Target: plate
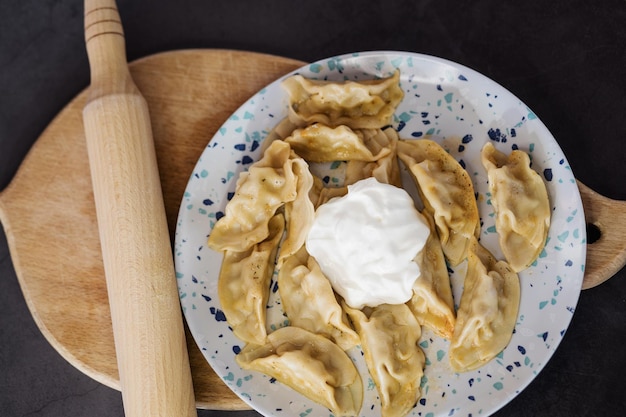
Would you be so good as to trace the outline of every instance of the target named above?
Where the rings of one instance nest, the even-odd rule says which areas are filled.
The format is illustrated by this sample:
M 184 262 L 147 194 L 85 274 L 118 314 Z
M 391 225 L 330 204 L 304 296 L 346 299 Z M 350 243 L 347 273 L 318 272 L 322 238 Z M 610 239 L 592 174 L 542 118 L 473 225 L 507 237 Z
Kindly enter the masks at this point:
M 490 203 L 486 173 L 480 162 L 480 150 L 488 140 L 505 153 L 517 148 L 530 153 L 533 168 L 545 179 L 553 210 L 551 226 L 545 249 L 531 267 L 519 274 L 521 282 L 521 305 L 514 333 L 506 349 L 490 362 L 477 370 L 461 374 L 451 371 L 447 357 L 449 342 L 424 329 L 420 344 L 427 358 L 421 398 L 409 415 L 427 417 L 458 415 L 488 415 L 496 411 L 522 391 L 544 367 L 561 341 L 574 313 L 581 289 L 586 251 L 586 231 L 582 204 L 574 176 L 565 156 L 550 132 L 529 107 L 501 86 L 474 70 L 447 60 L 415 53 L 384 51 L 357 53 L 333 57 L 307 65 L 293 72 L 315 79 L 356 80 L 390 76 L 398 68 L 401 73 L 401 87 L 406 95 L 392 118 L 401 138 L 430 138 L 439 142 L 465 167 L 473 180 L 481 214 L 481 243 L 497 257 L 502 258 L 495 233 L 493 208 Z M 280 85 L 282 77 L 260 91 L 239 108 L 223 125 L 210 141 L 195 166 L 181 203 L 175 238 L 175 263 L 181 304 L 192 335 L 208 362 L 229 387 L 249 405 L 265 416 L 329 416 L 329 411 L 265 375 L 240 369 L 234 358 L 244 345 L 233 334 L 225 320 L 217 294 L 217 283 L 222 255 L 209 249 L 206 240 L 234 190 L 239 173 L 260 157 L 263 140 L 277 123 L 287 116 L 287 96 Z M 361 416 L 380 416 L 380 402 L 358 347 L 349 352 L 362 375 L 365 393 Z M 281 308 L 276 285 L 273 278 L 268 306 L 268 325 L 270 331 L 286 324 Z M 451 278 L 456 303 L 460 299 L 465 263 L 452 271 Z

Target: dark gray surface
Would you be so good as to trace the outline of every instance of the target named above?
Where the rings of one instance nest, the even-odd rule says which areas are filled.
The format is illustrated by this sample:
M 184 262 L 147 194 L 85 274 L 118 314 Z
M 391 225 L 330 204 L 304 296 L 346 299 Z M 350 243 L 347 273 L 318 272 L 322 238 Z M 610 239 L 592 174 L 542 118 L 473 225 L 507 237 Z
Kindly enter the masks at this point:
M 626 110 L 626 1 L 534 1 L 507 3 L 493 0 L 475 1 L 302 2 L 284 1 L 118 1 L 126 34 L 129 61 L 161 51 L 185 48 L 231 48 L 276 54 L 309 61 L 351 51 L 390 49 L 432 54 L 469 66 L 502 84 L 530 106 L 557 138 L 578 178 L 598 192 L 614 199 L 626 199 L 626 130 L 623 117 Z M 1 0 L 0 13 L 0 190 L 8 184 L 26 153 L 50 121 L 78 93 L 88 86 L 89 76 L 83 40 L 82 2 L 77 0 Z M 626 409 L 626 271 L 622 270 L 607 283 L 582 293 L 571 325 L 551 361 L 530 385 L 496 416 L 620 416 Z M 123 416 L 121 395 L 83 375 L 62 359 L 41 335 L 27 308 L 13 268 L 4 233 L 0 231 L 0 416 Z M 199 411 L 200 417 L 216 416 L 249 417 L 258 415 L 253 412 Z

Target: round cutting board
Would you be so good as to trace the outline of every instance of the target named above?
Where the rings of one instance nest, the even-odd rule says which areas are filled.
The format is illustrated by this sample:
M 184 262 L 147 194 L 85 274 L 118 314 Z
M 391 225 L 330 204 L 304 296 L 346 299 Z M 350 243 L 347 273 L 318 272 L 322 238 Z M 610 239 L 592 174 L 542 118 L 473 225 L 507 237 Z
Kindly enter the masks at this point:
M 120 389 L 111 322 L 82 117 L 86 96 L 85 91 L 70 102 L 46 129 L 30 151 L 10 185 L 0 195 L 0 217 L 7 236 L 12 258 L 24 296 L 35 321 L 51 345 L 74 366 L 97 381 L 116 389 Z M 131 63 L 130 68 L 134 80 L 148 103 L 170 233 L 173 238 L 179 208 L 187 182 L 198 159 L 211 138 L 234 111 L 259 90 L 281 76 L 303 65 L 300 61 L 265 54 L 227 50 L 182 50 L 153 55 Z M 616 221 L 624 216 L 626 203 L 608 199 L 579 184 L 587 221 L 599 229 L 600 238 L 588 246 L 584 288 L 592 287 L 611 277 L 626 263 L 626 222 Z M 187 329 L 187 340 L 197 406 L 201 408 L 232 410 L 248 408 L 211 369 Z

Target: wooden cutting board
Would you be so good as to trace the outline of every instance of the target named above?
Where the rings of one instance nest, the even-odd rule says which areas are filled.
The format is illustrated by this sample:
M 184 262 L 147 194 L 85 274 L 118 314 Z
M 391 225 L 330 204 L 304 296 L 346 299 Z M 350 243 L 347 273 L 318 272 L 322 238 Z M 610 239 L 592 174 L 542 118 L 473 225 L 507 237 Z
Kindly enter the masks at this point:
M 82 118 L 86 95 L 83 91 L 54 119 L 34 145 L 9 187 L 0 194 L 0 215 L 9 243 L 13 261 L 25 299 L 37 324 L 47 339 L 69 362 L 89 376 L 115 389 L 120 389 L 111 323 Z M 173 240 L 179 204 L 192 169 L 212 136 L 234 111 L 256 92 L 279 77 L 303 64 L 295 60 L 260 54 L 220 50 L 186 50 L 158 54 L 133 62 L 130 66 L 133 79 L 148 102 L 170 233 Z M 249 408 L 233 394 L 211 369 L 187 331 L 196 400 L 199 407 L 217 409 L 244 409 Z
M 0 219 L 5 229 L 13 261 L 24 296 L 36 323 L 52 346 L 75 367 L 104 385 L 120 389 L 110 316 L 82 118 L 86 95 L 83 91 L 51 123 L 34 145 L 10 185 L 0 195 Z M 300 61 L 256 53 L 225 50 L 183 50 L 149 56 L 130 64 L 132 76 L 149 105 L 155 143 L 170 232 L 173 239 L 178 210 L 189 176 L 209 140 L 228 117 L 253 94 L 277 78 L 303 65 Z M 599 229 L 601 236 L 595 244 L 589 245 L 584 289 L 599 284 L 617 272 L 626 263 L 626 203 L 607 199 L 580 184 L 587 220 Z M 233 410 L 247 408 L 210 368 L 187 330 L 187 340 L 198 408 Z

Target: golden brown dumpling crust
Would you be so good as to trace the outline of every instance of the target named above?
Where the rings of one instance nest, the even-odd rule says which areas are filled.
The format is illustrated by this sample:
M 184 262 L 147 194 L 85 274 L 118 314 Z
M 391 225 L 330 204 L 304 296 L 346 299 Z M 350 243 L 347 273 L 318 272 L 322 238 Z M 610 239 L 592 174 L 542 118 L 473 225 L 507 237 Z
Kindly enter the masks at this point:
M 396 131 L 392 128 L 382 129 L 368 129 L 362 130 L 365 142 L 369 148 L 374 152 L 383 154 L 383 156 L 372 162 L 355 160 L 348 161 L 347 165 L 345 181 L 344 185 L 350 185 L 360 180 L 371 177 L 376 178 L 379 182 L 394 185 L 401 188 L 402 184 L 397 156 L 397 150 L 398 136 Z M 383 153 L 383 150 L 388 150 L 388 152 Z
M 358 416 L 363 400 L 363 386 L 361 378 L 353 362 L 343 350 L 327 338 L 293 326 L 287 326 L 268 334 L 267 343 L 260 345 L 247 344 L 235 358 L 241 368 L 263 372 L 329 409 L 337 417 Z
M 438 335 L 449 340 L 452 336 L 456 320 L 455 316 L 454 303 L 448 271 L 441 245 L 435 229 L 434 220 L 428 212 L 424 211 L 423 215 L 427 219 L 431 232 L 422 251 L 418 255 L 415 260 L 420 268 L 420 276 L 416 281 L 413 287 L 413 295 L 407 304 L 411 309 L 420 324 L 429 328 Z
M 415 405 L 421 394 L 420 384 L 425 364 L 425 356 L 418 344 L 421 334 L 421 327 L 406 304 L 395 305 L 385 304 L 372 308 L 367 307 L 362 310 L 352 309 L 343 303 L 360 337 L 365 360 L 371 375 L 376 385 L 381 401 L 383 417 L 401 417 L 406 415 Z
M 431 140 L 422 139 L 418 140 L 399 140 L 398 145 L 398 156 L 410 171 L 415 180 L 426 211 L 430 212 L 433 216 L 444 254 L 452 266 L 456 266 L 466 258 L 470 239 L 478 235 L 480 231 L 480 219 L 473 186 L 470 176 L 457 161 L 437 143 Z
M 510 340 L 516 323 L 520 300 L 520 284 L 518 276 L 506 262 L 496 260 L 490 252 L 481 245 L 476 239 L 472 239 L 468 257 L 468 267 L 454 331 L 450 346 L 449 357 L 452 368 L 458 372 L 463 372 L 478 368 L 492 359 L 506 347 Z
M 332 340 L 340 346 L 343 350 L 347 350 L 357 345 L 360 341 L 358 335 L 350 326 L 345 313 L 340 305 L 329 281 L 323 273 L 314 258 L 309 256 L 304 245 L 297 253 L 287 258 L 280 270 L 278 276 L 278 285 L 282 305 L 291 325 L 303 328 L 314 333 L 322 335 Z
M 299 156 L 310 162 L 326 162 L 356 160 L 369 162 L 377 160 L 391 152 L 389 148 L 378 147 L 374 150 L 368 148 L 363 130 L 354 130 L 345 125 L 341 125 L 333 128 L 320 123 L 316 123 L 301 129 L 296 129 L 285 140 Z M 380 130 L 374 128 L 375 132 Z
M 292 153 L 292 170 L 296 177 L 296 198 L 292 201 L 286 202 L 284 208 L 286 223 L 286 235 L 284 240 L 281 244 L 281 248 L 278 259 L 277 265 L 280 269 L 285 258 L 290 256 L 303 246 L 307 235 L 310 228 L 313 223 L 315 214 L 315 208 L 310 198 L 310 193 L 314 183 L 314 177 L 310 172 L 306 161 Z
M 389 124 L 394 111 L 404 95 L 399 83 L 400 72 L 396 71 L 393 76 L 383 79 L 338 82 L 322 81 L 307 79 L 300 75 L 295 75 L 288 78 L 282 83 L 290 98 L 289 115 L 291 122 L 299 126 L 320 122 L 332 127 L 341 125 L 345 125 L 354 129 L 365 128 L 381 128 Z
M 225 215 L 217 221 L 208 239 L 208 246 L 215 250 L 220 251 L 228 250 L 241 252 L 249 249 L 254 245 L 264 240 L 269 235 L 268 224 L 270 219 L 285 203 L 294 201 L 297 196 L 298 179 L 294 171 L 294 159 L 289 144 L 278 140 L 273 142 L 264 154 L 263 158 L 252 165 L 247 172 L 242 172 L 237 182 L 235 194 L 225 207 Z
M 551 212 L 548 194 L 545 184 L 538 173 L 531 169 L 529 155 L 520 150 L 513 150 L 508 156 L 496 149 L 492 143 L 488 142 L 483 148 L 481 154 L 482 162 L 488 174 L 490 192 L 492 196 L 491 200 L 496 216 L 496 229 L 498 233 L 500 246 L 505 257 L 514 271 L 519 272 L 527 268 L 537 259 L 545 244 L 549 229 Z
M 269 295 L 269 284 L 273 271 L 278 245 L 284 230 L 284 218 L 282 214 L 277 214 L 269 221 L 269 235 L 266 240 L 243 252 L 225 251 L 218 281 L 218 295 L 225 316 L 235 335 L 244 342 L 260 344 L 265 343 L 266 333 L 266 307 Z

